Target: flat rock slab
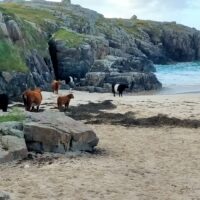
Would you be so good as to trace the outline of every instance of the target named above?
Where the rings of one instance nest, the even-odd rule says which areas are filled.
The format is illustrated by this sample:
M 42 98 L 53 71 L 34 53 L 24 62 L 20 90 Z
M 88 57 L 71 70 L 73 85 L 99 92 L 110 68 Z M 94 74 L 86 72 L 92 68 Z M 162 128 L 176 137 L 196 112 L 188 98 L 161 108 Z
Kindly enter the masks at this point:
M 41 113 L 28 113 L 29 121 L 24 123 L 24 134 L 28 150 L 39 152 L 47 152 L 64 153 L 68 151 L 92 151 L 97 144 L 99 140 L 94 131 L 90 128 L 81 122 L 76 121 L 71 118 L 67 116 L 62 112 L 45 111 Z
M 10 195 L 9 193 L 0 191 L 0 200 L 11 200 Z
M 26 158 L 28 153 L 24 138 L 20 138 L 15 136 L 7 135 L 4 136 L 0 135 L 0 163 L 10 162 L 10 161 L 22 159 Z

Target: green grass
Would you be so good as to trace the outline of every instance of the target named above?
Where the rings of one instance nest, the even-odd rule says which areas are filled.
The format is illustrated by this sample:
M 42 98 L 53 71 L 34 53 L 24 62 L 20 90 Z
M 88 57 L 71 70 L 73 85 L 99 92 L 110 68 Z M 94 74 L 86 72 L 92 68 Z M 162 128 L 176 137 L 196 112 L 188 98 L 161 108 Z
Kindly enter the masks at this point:
M 59 30 L 55 33 L 54 34 L 53 38 L 57 40 L 61 40 L 65 41 L 67 46 L 71 48 L 75 48 L 79 46 L 81 44 L 83 44 L 86 38 L 86 36 L 85 35 L 76 33 L 66 29 L 61 29 Z
M 27 72 L 28 70 L 27 66 L 26 66 L 25 62 L 22 58 L 20 54 L 19 49 L 17 48 L 13 45 L 7 41 L 5 40 L 0 40 L 0 71 L 5 71 L 9 72 L 13 71 L 20 72 Z
M 0 123 L 5 122 L 14 121 L 23 122 L 21 121 L 25 120 L 25 116 L 19 109 L 15 108 L 9 113 L 4 114 L 6 115 L 0 116 Z
M 7 14 L 18 16 L 18 17 L 41 25 L 44 21 L 44 19 L 57 20 L 57 19 L 52 13 L 45 10 L 40 9 L 32 8 L 28 6 L 22 5 L 24 4 L 8 3 L 0 3 L 0 11 Z

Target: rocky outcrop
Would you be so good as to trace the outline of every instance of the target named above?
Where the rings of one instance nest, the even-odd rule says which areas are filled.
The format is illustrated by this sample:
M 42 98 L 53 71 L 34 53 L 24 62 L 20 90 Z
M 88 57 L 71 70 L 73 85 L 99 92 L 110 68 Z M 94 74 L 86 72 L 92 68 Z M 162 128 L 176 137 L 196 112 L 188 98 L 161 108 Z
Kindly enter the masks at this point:
M 35 40 L 38 37 L 44 38 L 43 37 L 42 33 L 38 30 L 31 23 L 23 22 L 13 16 L 7 15 L 9 14 L 0 13 L 1 17 L 0 21 L 0 32 L 1 44 L 2 48 L 0 54 L 1 52 L 0 63 L 0 93 L 7 93 L 11 99 L 20 99 L 22 92 L 28 88 L 32 88 L 39 87 L 44 90 L 48 90 L 50 84 L 54 78 L 54 71 L 52 66 L 51 59 L 46 49 L 46 56 L 43 52 L 43 57 L 40 51 L 36 49 L 32 49 L 31 46 L 40 47 L 42 44 L 34 44 L 41 41 L 33 41 L 33 36 Z M 30 35 L 34 33 L 36 35 Z M 30 33 L 27 32 L 30 31 Z
M 0 72 L 0 93 L 8 93 L 8 94 L 11 99 L 20 100 L 21 98 L 22 93 L 28 88 L 32 88 L 39 87 L 43 90 L 49 90 L 50 86 L 50 84 L 52 81 L 54 77 L 54 73 L 53 68 L 52 68 L 50 59 L 48 58 L 47 57 L 45 61 L 36 51 L 32 52 L 30 52 L 26 59 L 27 65 L 29 69 L 27 73 L 19 72 L 9 72 L 3 71 L 5 72 Z M 49 65 L 47 65 L 46 61 L 49 61 Z
M 90 66 L 93 64 L 94 60 L 94 53 L 92 50 L 90 45 L 86 44 L 81 45 L 77 48 L 70 48 L 66 46 L 64 42 L 60 41 L 56 41 L 55 44 L 56 57 L 57 61 L 58 61 L 54 67 L 55 70 L 57 70 L 57 78 L 64 80 L 65 80 L 66 76 L 70 75 L 79 79 L 85 77 L 85 74 L 90 70 Z
M 76 77 L 77 79 L 84 78 L 86 73 L 90 71 L 91 67 L 96 59 L 102 59 L 109 53 L 109 49 L 108 42 L 104 38 L 91 36 L 87 36 L 73 32 L 67 29 L 61 29 L 58 33 L 54 35 L 52 39 L 49 43 L 49 47 L 55 73 L 58 79 L 64 79 L 68 76 Z M 66 36 L 66 40 L 60 37 L 61 33 Z
M 196 29 L 177 24 L 173 22 L 164 23 L 145 20 L 141 20 L 134 16 L 130 19 L 107 19 L 102 15 L 94 11 L 71 4 L 67 1 L 58 4 L 54 2 L 36 1 L 25 1 L 17 5 L 10 5 L 13 9 L 4 4 L 0 14 L 0 37 L 5 41 L 8 46 L 12 46 L 11 52 L 18 50 L 17 56 L 13 58 L 11 63 L 15 62 L 17 57 L 18 63 L 25 65 L 30 70 L 21 77 L 18 73 L 23 71 L 15 70 L 17 78 L 24 80 L 27 87 L 41 86 L 44 90 L 49 88 L 49 84 L 54 77 L 54 72 L 57 79 L 65 79 L 65 77 L 70 75 L 78 79 L 78 84 L 82 84 L 81 79 L 85 79 L 87 73 L 92 72 L 103 72 L 107 74 L 114 72 L 122 73 L 133 72 L 137 72 L 138 78 L 144 77 L 143 73 L 150 73 L 155 71 L 153 64 L 165 64 L 169 62 L 192 61 L 200 59 L 200 32 Z M 4 76 L 0 75 L 0 91 L 10 91 L 9 82 L 5 81 Z M 24 89 L 24 85 L 14 81 L 17 93 L 11 92 L 11 96 L 19 94 Z M 12 71 L 12 63 L 5 67 Z M 142 88 L 156 88 L 152 84 L 152 87 L 139 87 Z M 149 78 L 153 76 L 149 74 L 144 76 Z M 89 81 L 88 74 L 85 83 Z M 48 53 L 47 42 L 49 45 L 49 51 Z M 37 13 L 37 19 L 33 13 Z M 147 81 L 149 85 L 153 81 Z M 92 87 L 97 87 L 98 83 Z
M 56 112 L 47 111 L 38 115 L 37 113 L 31 113 L 29 116 L 30 122 L 25 123 L 24 127 L 24 131 L 26 143 L 29 150 L 39 152 L 49 152 L 64 153 L 70 150 L 73 151 L 92 151 L 97 144 L 99 140 L 94 131 L 82 123 L 74 120 L 64 115 L 64 113 L 60 113 Z
M 124 73 L 114 72 L 110 73 L 100 72 L 90 72 L 86 74 L 86 79 L 83 81 L 81 85 L 87 90 L 91 92 L 110 92 L 112 87 L 113 82 L 114 83 L 120 83 L 127 84 L 129 88 L 127 90 L 130 92 L 137 92 L 144 91 L 161 89 L 162 85 L 161 84 L 153 73 L 148 73 L 134 72 Z

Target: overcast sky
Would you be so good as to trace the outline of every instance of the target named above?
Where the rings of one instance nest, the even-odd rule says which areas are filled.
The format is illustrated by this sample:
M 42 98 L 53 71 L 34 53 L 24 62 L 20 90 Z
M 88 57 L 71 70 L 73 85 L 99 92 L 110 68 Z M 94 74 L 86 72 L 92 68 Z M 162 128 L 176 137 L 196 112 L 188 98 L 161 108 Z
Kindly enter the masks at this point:
M 159 21 L 175 21 L 182 24 L 192 27 L 194 27 L 200 30 L 200 0 L 70 0 L 74 4 L 78 4 L 84 7 L 86 7 L 96 11 L 102 14 L 106 17 L 110 17 L 129 18 L 133 15 L 137 15 L 139 19 L 147 19 Z

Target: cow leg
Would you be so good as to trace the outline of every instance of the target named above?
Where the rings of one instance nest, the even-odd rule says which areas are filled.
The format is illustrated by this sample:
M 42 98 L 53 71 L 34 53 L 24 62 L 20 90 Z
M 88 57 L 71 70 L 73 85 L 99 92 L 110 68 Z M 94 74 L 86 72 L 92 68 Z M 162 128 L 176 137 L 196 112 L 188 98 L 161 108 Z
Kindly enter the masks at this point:
M 32 111 L 31 103 L 28 102 L 26 106 L 27 110 L 28 111 Z
M 65 105 L 65 111 L 68 109 L 69 105 L 67 102 Z
M 4 108 L 3 106 L 3 110 L 2 108 L 3 112 L 7 112 L 7 106 L 5 106 Z

